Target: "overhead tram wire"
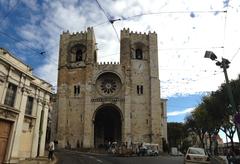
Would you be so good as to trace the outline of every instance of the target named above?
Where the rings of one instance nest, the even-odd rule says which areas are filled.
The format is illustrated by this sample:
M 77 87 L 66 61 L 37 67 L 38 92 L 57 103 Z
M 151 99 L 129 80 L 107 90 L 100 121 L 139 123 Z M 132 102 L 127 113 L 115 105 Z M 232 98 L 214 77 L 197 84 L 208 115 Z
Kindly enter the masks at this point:
M 225 47 L 226 33 L 227 19 L 227 14 L 228 6 L 227 9 L 225 12 L 226 14 L 225 13 L 224 26 L 224 33 L 223 36 L 224 34 L 223 39 L 223 46 Z M 225 50 L 223 47 L 223 57 L 225 53 Z
M 109 15 L 108 14 L 103 8 L 98 1 L 99 0 L 95 0 L 100 9 L 102 10 L 105 16 L 108 20 L 109 24 L 110 22 L 114 30 L 119 41 L 120 41 L 120 40 L 115 27 L 113 23 L 117 21 L 124 21 L 132 19 L 136 17 L 146 16 L 151 15 L 170 14 L 177 14 L 181 13 L 184 14 L 193 12 L 196 13 L 222 13 L 220 12 L 224 13 L 227 11 L 223 10 L 216 10 L 200 11 L 170 11 L 162 12 L 148 13 L 144 13 L 131 16 L 127 17 L 123 17 L 116 19 L 111 19 L 111 16 Z M 101 25 L 107 22 L 103 22 L 103 23 L 98 24 Z M 224 47 L 219 47 L 222 48 Z
M 233 56 L 230 61 L 232 62 L 233 60 L 239 53 L 240 48 L 238 48 L 236 52 Z
M 118 38 L 117 32 L 113 24 L 116 21 L 121 21 L 130 19 L 135 17 L 139 17 L 149 15 L 157 15 L 161 14 L 176 13 L 185 13 L 196 12 L 200 13 L 213 12 L 225 12 L 223 11 L 182 11 L 166 12 L 149 13 L 147 13 L 135 15 L 129 17 L 116 19 L 110 19 L 110 17 L 101 6 L 98 1 L 99 0 L 96 0 L 97 3 L 100 8 L 104 13 L 104 14 L 108 20 L 108 21 L 103 22 L 95 25 L 93 27 L 101 26 L 102 25 L 108 22 L 111 23 L 114 30 L 116 34 L 119 41 L 120 41 L 119 36 Z M 0 34 L 4 35 L 12 40 L 13 40 L 20 43 L 22 45 L 32 50 L 38 54 L 45 55 L 46 57 L 46 54 L 42 52 L 39 53 L 36 49 L 31 48 L 31 47 L 20 42 L 20 41 L 13 37 L 8 34 L 4 33 L 5 32 L 0 31 Z M 12 13 L 13 9 L 17 7 L 17 5 L 15 5 L 11 10 Z M 9 14 L 10 16 L 10 10 L 9 13 L 5 16 L 4 20 Z M 20 0 L 19 0 L 17 4 L 19 4 Z M 66 29 L 62 27 L 60 27 L 63 29 Z
M 219 13 L 223 13 L 227 11 L 224 10 L 209 10 L 205 11 L 165 11 L 159 12 L 145 13 L 134 15 L 127 17 L 123 17 L 119 19 L 125 21 L 123 20 L 127 20 L 132 19 L 136 17 L 146 16 L 150 15 L 154 15 L 169 14 L 188 14 L 192 12 L 195 13 L 217 13 L 215 12 Z
M 20 40 L 19 40 L 14 37 L 13 37 L 2 31 L 0 31 L 0 35 L 1 34 L 7 37 L 16 42 L 17 42 L 27 48 L 39 54 L 43 55 L 45 53 L 41 52 L 40 52 L 33 48 L 27 45 L 20 42 Z
M 53 59 L 52 59 L 48 56 L 46 55 L 46 51 L 42 51 L 40 52 L 37 50 L 27 45 L 20 42 L 21 41 L 12 36 L 2 31 L 0 31 L 0 34 L 5 36 L 9 38 L 15 42 L 17 42 L 27 48 L 30 49 L 38 54 L 48 57 L 53 61 Z M 5 16 L 4 15 L 1 21 L 0 19 L 0 25 L 4 22 L 7 17 L 14 11 L 21 2 L 21 0 L 18 0 L 15 5 L 11 8 Z M 95 27 L 100 26 L 104 24 L 110 22 L 108 21 L 104 21 L 106 22 L 102 22 L 94 25 L 91 27 Z M 64 27 L 58 25 L 58 27 L 62 29 L 63 30 L 66 28 L 62 28 Z M 57 66 L 57 64 L 54 59 L 54 62 Z
M 99 7 L 103 12 L 105 16 L 108 20 L 110 24 L 111 24 L 116 35 L 119 42 L 120 42 L 120 40 L 115 27 L 113 23 L 116 21 L 120 21 L 122 19 L 111 19 L 111 17 L 103 8 L 98 1 L 99 0 L 95 0 Z
M 15 42 L 19 43 L 20 44 L 28 49 L 29 49 L 39 55 L 45 56 L 46 57 L 53 61 L 55 65 L 56 64 L 57 66 L 57 63 L 51 58 L 46 54 L 46 51 L 40 51 L 29 46 L 23 43 L 19 40 L 14 37 L 13 37 L 2 31 L 0 31 L 0 35 L 3 35 L 7 37 Z
M 4 22 L 9 15 L 14 11 L 21 2 L 19 1 L 21 0 L 18 0 L 14 6 L 2 17 L 0 21 L 0 25 Z
M 175 51 L 182 50 L 199 50 L 204 49 L 202 50 L 209 49 L 220 49 L 225 47 L 221 46 L 217 47 L 213 46 L 214 47 L 180 47 L 172 48 L 174 47 L 166 48 L 158 48 L 158 51 L 167 51 L 174 50 L 172 51 L 177 50 Z

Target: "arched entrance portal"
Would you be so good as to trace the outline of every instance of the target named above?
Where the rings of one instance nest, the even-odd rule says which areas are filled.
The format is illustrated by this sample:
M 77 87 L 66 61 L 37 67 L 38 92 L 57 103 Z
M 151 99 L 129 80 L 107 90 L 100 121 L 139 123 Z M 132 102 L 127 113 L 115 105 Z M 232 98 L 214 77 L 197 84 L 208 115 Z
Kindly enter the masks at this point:
M 109 142 L 120 142 L 121 140 L 121 127 L 122 129 L 121 115 L 118 109 L 116 109 L 116 107 L 108 105 L 106 106 L 104 106 L 97 110 L 96 115 L 95 113 L 94 130 L 94 146 L 98 148 L 103 146 Z

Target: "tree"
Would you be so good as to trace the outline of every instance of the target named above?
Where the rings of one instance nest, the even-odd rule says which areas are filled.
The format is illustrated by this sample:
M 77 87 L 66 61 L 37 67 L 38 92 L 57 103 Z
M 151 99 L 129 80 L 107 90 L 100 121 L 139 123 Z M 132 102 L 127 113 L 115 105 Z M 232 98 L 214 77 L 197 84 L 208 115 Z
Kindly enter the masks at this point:
M 186 134 L 185 131 L 183 123 L 171 122 L 167 124 L 168 138 L 169 146 L 172 147 L 179 147 L 177 146 L 182 144 L 181 143 Z
M 235 115 L 238 110 L 236 111 L 231 107 L 226 84 L 222 84 L 217 91 L 213 92 L 212 93 L 208 95 L 203 97 L 202 101 L 195 109 L 191 114 L 191 115 L 186 118 L 186 124 L 191 131 L 192 131 L 198 135 L 201 142 L 202 147 L 204 147 L 204 145 L 203 138 L 207 131 L 207 133 L 209 137 L 210 142 L 209 149 L 211 153 L 212 141 L 212 135 L 217 134 L 218 134 L 219 130 L 221 129 L 231 141 L 233 146 L 233 137 L 236 130 L 236 125 L 234 121 L 235 120 L 230 120 L 229 118 Z M 230 83 L 236 107 L 240 105 L 240 75 L 237 80 L 232 80 Z
M 221 126 L 222 120 L 223 115 L 222 114 L 221 116 L 222 112 L 219 111 L 220 107 L 219 105 L 221 105 L 219 101 L 217 101 L 216 97 L 212 96 L 215 94 L 213 93 L 212 93 L 208 96 L 203 97 L 201 107 L 202 105 L 202 109 L 206 111 L 207 115 L 206 117 L 207 123 L 206 123 L 207 125 L 206 130 L 208 135 L 209 143 L 210 143 L 208 148 L 210 153 L 211 155 L 212 153 L 212 136 L 218 134 L 219 130 Z M 220 112 L 220 114 L 218 113 Z
M 214 110 L 215 103 L 216 103 L 211 96 L 206 96 L 202 98 L 202 103 L 198 105 L 195 109 L 191 114 L 191 115 L 186 118 L 186 126 L 188 126 L 188 129 L 193 132 L 197 135 L 200 141 L 200 146 L 204 148 L 205 148 L 205 145 L 204 140 L 206 136 L 206 134 L 208 134 L 210 142 L 210 147 L 209 145 L 210 154 L 212 149 L 211 150 L 212 143 L 211 139 L 212 135 L 218 133 L 221 123 L 221 119 L 214 119 L 214 116 L 209 113 L 215 113 L 211 110 Z

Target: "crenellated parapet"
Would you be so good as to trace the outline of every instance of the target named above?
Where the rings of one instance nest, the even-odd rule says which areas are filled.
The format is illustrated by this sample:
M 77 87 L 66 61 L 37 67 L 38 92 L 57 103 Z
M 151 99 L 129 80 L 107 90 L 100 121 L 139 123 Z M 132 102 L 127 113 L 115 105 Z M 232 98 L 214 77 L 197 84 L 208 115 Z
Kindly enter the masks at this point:
M 88 27 L 87 30 L 78 32 L 74 32 L 70 33 L 67 29 L 67 31 L 63 31 L 62 35 L 61 33 L 61 38 L 69 38 L 73 39 L 75 38 L 83 40 L 87 39 L 88 40 L 92 39 L 95 40 L 94 32 L 93 27 Z
M 122 31 L 121 29 L 121 39 L 126 38 L 128 38 L 134 40 L 146 40 L 150 37 L 157 37 L 157 35 L 155 31 L 153 32 L 149 31 L 148 33 L 144 32 L 145 33 L 135 31 L 134 33 L 134 31 L 130 31 L 128 27 L 127 29 L 125 28 L 124 27 Z
M 96 64 L 98 65 L 120 65 L 120 62 L 100 62 L 98 63 Z
M 110 69 L 115 70 L 121 67 L 121 64 L 118 62 L 99 62 L 99 64 L 98 62 L 96 66 L 97 70 L 103 70 L 107 69 L 112 70 Z

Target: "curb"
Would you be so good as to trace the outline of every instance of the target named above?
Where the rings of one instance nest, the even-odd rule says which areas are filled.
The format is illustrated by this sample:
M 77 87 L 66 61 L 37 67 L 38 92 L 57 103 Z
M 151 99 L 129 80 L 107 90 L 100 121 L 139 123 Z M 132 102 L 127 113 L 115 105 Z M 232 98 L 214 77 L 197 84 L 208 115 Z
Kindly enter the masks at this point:
M 77 151 L 65 149 L 62 149 L 58 151 L 61 152 L 61 151 L 68 152 L 77 153 L 81 154 L 90 155 L 102 156 L 111 155 L 107 153 L 102 154 L 104 153 L 99 153 L 87 152 Z
M 35 163 L 41 162 L 53 164 L 56 164 L 58 160 L 59 159 L 55 156 L 57 155 L 54 155 L 54 160 L 53 161 L 49 161 L 47 157 L 46 156 L 34 158 L 30 158 L 23 160 L 22 160 L 17 163 L 23 164 L 28 163 L 32 163 L 35 162 L 33 163 L 37 162 Z

